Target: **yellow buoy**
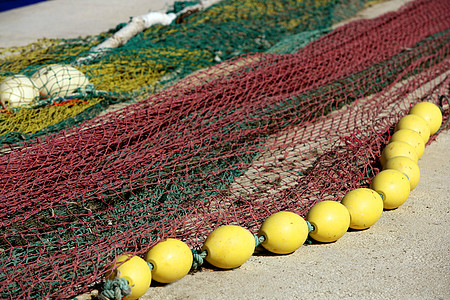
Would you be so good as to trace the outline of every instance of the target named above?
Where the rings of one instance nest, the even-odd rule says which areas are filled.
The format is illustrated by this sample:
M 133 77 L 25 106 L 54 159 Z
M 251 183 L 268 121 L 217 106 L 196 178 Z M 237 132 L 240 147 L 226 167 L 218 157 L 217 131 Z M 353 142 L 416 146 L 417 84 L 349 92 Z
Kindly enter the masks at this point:
M 258 235 L 265 238 L 262 244 L 264 248 L 273 253 L 280 254 L 286 254 L 291 253 L 298 249 L 302 245 L 304 244 L 308 236 L 308 226 L 305 220 L 300 216 L 292 212 L 282 211 L 283 212 L 278 212 L 268 217 L 263 223 L 259 231 Z
M 10 108 L 24 106 L 30 104 L 39 94 L 38 90 L 33 83 L 31 79 L 26 76 L 22 75 L 17 75 L 5 78 L 4 78 L 0 84 L 0 101 L 5 108 Z
M 71 94 L 77 89 L 86 87 L 89 83 L 89 81 L 83 73 L 70 65 L 64 65 L 54 64 L 52 65 L 46 66 L 40 69 L 31 76 L 31 78 L 35 84 L 39 89 L 41 95 L 45 97 L 48 96 L 59 97 L 59 96 L 63 97 Z
M 404 142 L 400 141 L 396 141 L 389 143 L 383 150 L 380 158 L 380 162 L 383 167 L 387 161 L 393 157 L 400 156 L 405 156 L 417 163 L 418 161 L 418 157 L 416 152 L 412 146 Z
M 400 119 L 395 128 L 395 132 L 401 129 L 409 129 L 415 131 L 421 136 L 424 141 L 425 145 L 428 141 L 430 136 L 430 127 L 427 122 L 426 120 L 419 116 L 412 114 L 408 115 L 407 115 Z
M 156 281 L 163 283 L 169 283 L 177 281 L 187 275 L 192 266 L 193 258 L 192 252 L 186 244 L 179 240 L 170 238 L 157 244 L 148 251 L 145 256 L 145 260 L 153 265 L 152 274 L 152 278 Z
M 230 269 L 239 267 L 250 258 L 254 251 L 256 242 L 255 243 L 255 238 L 250 231 L 242 227 L 234 225 L 225 225 L 214 230 L 207 238 L 202 248 L 202 251 L 207 251 L 207 255 L 205 259 L 211 264 L 219 268 L 226 269 Z
M 429 102 L 420 102 L 413 106 L 408 114 L 413 114 L 421 117 L 426 120 L 430 128 L 430 134 L 432 135 L 436 133 L 439 129 L 442 123 L 442 113 L 438 106 L 433 103 Z
M 390 141 L 390 142 L 399 141 L 404 142 L 412 146 L 416 152 L 416 153 L 419 159 L 423 155 L 425 148 L 425 144 L 423 138 L 415 131 L 408 129 L 402 129 L 397 131 L 391 136 Z
M 341 203 L 348 209 L 350 216 L 350 223 L 349 227 L 353 229 L 364 229 L 368 228 L 373 225 L 378 221 L 382 214 L 383 210 L 383 201 L 381 197 L 378 193 L 371 189 L 365 188 L 358 188 L 347 193 L 344 197 Z
M 413 161 L 407 157 L 400 156 L 394 157 L 388 160 L 385 165 L 383 169 L 394 169 L 399 171 L 403 173 L 408 177 L 410 184 L 410 190 L 412 191 L 417 185 L 420 179 L 420 171 L 418 165 Z
M 348 229 L 350 224 L 350 216 L 349 212 L 345 206 L 339 202 L 326 200 L 318 203 L 313 206 L 308 213 L 306 218 L 315 229 L 309 233 L 310 237 L 320 242 L 334 242 L 343 236 Z
M 134 300 L 139 298 L 144 295 L 150 286 L 152 277 L 150 269 L 146 261 L 139 257 L 126 254 L 118 257 L 115 263 L 110 266 L 110 272 L 107 276 L 109 280 L 113 280 L 117 277 L 126 279 L 131 290 L 131 294 L 121 299 L 124 300 Z
M 375 176 L 370 184 L 370 188 L 376 191 L 382 196 L 384 208 L 387 209 L 393 209 L 398 207 L 404 203 L 407 199 L 409 195 L 410 191 L 410 184 L 408 179 L 405 174 L 399 171 L 392 169 L 388 169 L 382 171 Z

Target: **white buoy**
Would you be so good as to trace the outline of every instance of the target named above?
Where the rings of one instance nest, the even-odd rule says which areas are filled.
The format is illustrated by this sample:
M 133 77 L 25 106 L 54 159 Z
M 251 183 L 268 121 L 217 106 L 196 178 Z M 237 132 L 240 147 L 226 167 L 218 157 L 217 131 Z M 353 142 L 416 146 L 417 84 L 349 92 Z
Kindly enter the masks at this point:
M 24 75 L 13 75 L 15 76 L 8 77 L 2 80 L 0 84 L 0 100 L 3 107 L 8 108 L 18 107 L 27 105 L 31 103 L 35 97 L 39 96 L 39 91 L 30 78 Z
M 89 83 L 89 81 L 83 73 L 70 65 L 64 65 L 54 64 L 52 65 L 46 66 L 40 69 L 31 76 L 31 78 L 39 90 L 41 96 L 45 97 L 49 96 L 58 97 L 64 97 L 72 94 L 77 89 L 86 87 Z

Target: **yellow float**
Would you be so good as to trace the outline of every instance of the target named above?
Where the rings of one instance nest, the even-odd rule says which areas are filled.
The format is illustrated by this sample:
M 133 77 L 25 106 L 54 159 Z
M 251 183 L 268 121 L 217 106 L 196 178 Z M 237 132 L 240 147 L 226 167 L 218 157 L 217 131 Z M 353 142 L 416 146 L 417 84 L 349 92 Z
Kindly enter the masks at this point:
M 292 212 L 282 211 L 283 212 L 278 212 L 268 217 L 263 223 L 259 231 L 258 236 L 264 236 L 264 240 L 261 245 L 270 252 L 278 254 L 287 254 L 296 251 L 300 246 L 304 244 L 308 236 L 308 226 L 305 220 L 300 216 Z
M 395 128 L 395 132 L 396 131 L 403 129 L 409 129 L 415 131 L 421 136 L 424 141 L 425 145 L 428 141 L 430 136 L 430 128 L 426 120 L 419 116 L 418 115 L 410 114 L 411 115 L 407 115 L 400 119 Z
M 177 281 L 187 275 L 191 268 L 192 267 L 193 257 L 191 250 L 183 241 L 170 238 L 157 244 L 148 251 L 145 256 L 145 260 L 153 266 L 152 273 L 152 278 L 156 281 L 163 283 L 169 283 Z
M 409 158 L 415 162 L 416 164 L 418 161 L 418 156 L 416 152 L 413 147 L 409 144 L 401 141 L 393 141 L 395 142 L 390 142 L 383 150 L 380 158 L 380 162 L 383 167 L 387 161 L 393 157 L 400 156 L 404 156 Z
M 341 203 L 348 209 L 350 216 L 350 228 L 360 230 L 369 228 L 377 222 L 381 216 L 383 211 L 383 201 L 381 197 L 378 193 L 371 189 L 365 188 L 358 188 L 347 193 L 344 197 Z
M 225 225 L 214 230 L 207 238 L 201 250 L 207 252 L 206 260 L 214 266 L 224 269 L 230 269 L 239 267 L 249 259 L 253 253 L 256 245 L 255 238 L 250 231 L 242 227 L 234 225 Z
M 383 169 L 392 169 L 397 170 L 403 173 L 407 176 L 410 183 L 410 190 L 412 191 L 417 185 L 420 179 L 420 171 L 418 165 L 413 161 L 409 157 L 399 156 L 398 157 L 394 157 L 388 160 L 385 165 Z
M 404 203 L 407 199 L 409 195 L 410 191 L 410 183 L 406 175 L 399 171 L 391 169 L 387 169 L 382 171 L 375 176 L 370 184 L 370 188 L 376 191 L 382 196 L 384 208 L 387 209 L 394 209 L 398 207 Z
M 391 136 L 390 141 L 391 142 L 399 141 L 404 142 L 412 146 L 416 152 L 416 153 L 419 159 L 423 155 L 425 148 L 425 144 L 423 138 L 415 131 L 408 129 L 402 129 L 397 131 Z
M 334 201 L 325 200 L 314 205 L 309 211 L 306 218 L 311 224 L 314 229 L 309 233 L 310 237 L 319 242 L 332 242 L 336 241 L 346 233 L 350 224 L 350 214 L 346 207 L 341 203 Z
M 430 134 L 432 135 L 436 133 L 439 129 L 442 123 L 442 113 L 438 106 L 433 103 L 429 102 L 420 102 L 413 106 L 408 114 L 411 114 L 419 116 L 426 120 L 430 128 Z
M 117 278 L 122 278 L 127 280 L 128 284 L 131 289 L 131 294 L 128 295 L 122 298 L 124 300 L 134 300 L 139 298 L 144 295 L 150 286 L 152 277 L 150 269 L 146 261 L 139 257 L 126 254 L 120 256 L 116 259 L 115 263 L 109 266 L 110 272 L 107 276 L 109 280 L 113 280 Z

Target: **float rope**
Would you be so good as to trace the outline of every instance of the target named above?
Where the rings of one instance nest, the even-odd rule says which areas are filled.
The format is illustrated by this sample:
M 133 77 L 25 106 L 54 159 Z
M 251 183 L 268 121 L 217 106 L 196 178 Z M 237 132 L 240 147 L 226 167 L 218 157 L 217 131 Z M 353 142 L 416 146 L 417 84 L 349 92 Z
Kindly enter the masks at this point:
M 306 221 L 308 228 L 308 234 L 311 232 L 315 230 L 314 224 L 313 226 L 309 221 Z
M 103 300 L 120 300 L 124 297 L 131 294 L 131 288 L 128 281 L 124 278 L 119 278 L 120 272 L 118 269 L 116 277 L 112 280 L 107 279 L 104 284 L 103 291 L 98 297 L 98 299 Z M 154 265 L 152 263 L 146 262 L 151 272 L 154 268 Z
M 106 280 L 103 292 L 99 295 L 99 299 L 102 300 L 108 300 L 112 299 L 116 300 L 120 300 L 124 297 L 131 294 L 131 288 L 129 285 L 128 281 L 124 278 L 119 278 L 119 276 L 120 272 L 118 271 L 117 270 L 118 274 L 113 280 Z
M 260 236 L 259 236 L 255 234 L 254 236 L 255 238 L 255 248 L 256 248 L 263 243 L 266 239 L 266 237 L 264 235 Z
M 151 272 L 154 268 L 154 265 L 152 263 L 148 262 L 147 263 L 147 264 Z
M 192 250 L 193 260 L 192 268 L 193 270 L 197 269 L 204 263 L 204 259 L 205 259 L 207 255 L 207 251 L 205 250 L 200 253 L 198 253 L 194 250 Z
M 448 105 L 449 103 L 449 112 L 450 110 L 450 102 L 449 98 L 445 95 L 441 95 L 439 98 L 439 104 L 438 106 L 442 113 L 443 115 L 445 111 L 443 104 L 444 100 L 445 98 L 447 102 Z M 437 133 L 445 128 L 447 128 L 448 125 L 450 120 L 450 116 L 441 126 L 437 131 L 435 134 L 437 134 Z
M 314 230 L 315 230 L 314 224 L 313 226 L 309 221 L 306 221 L 306 223 L 308 227 L 308 235 L 306 239 L 305 244 L 312 244 L 313 242 L 314 241 L 310 238 L 309 233 L 310 233 Z

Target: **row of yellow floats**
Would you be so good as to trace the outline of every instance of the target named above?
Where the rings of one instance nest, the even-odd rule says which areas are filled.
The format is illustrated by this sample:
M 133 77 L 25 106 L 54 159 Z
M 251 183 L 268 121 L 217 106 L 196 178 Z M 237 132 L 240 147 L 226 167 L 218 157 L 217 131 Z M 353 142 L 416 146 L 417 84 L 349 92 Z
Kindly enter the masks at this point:
M 259 244 L 274 254 L 288 254 L 297 250 L 306 240 L 308 235 L 316 241 L 325 243 L 337 241 L 350 228 L 359 230 L 368 228 L 377 222 L 384 209 L 395 209 L 405 202 L 411 190 L 415 188 L 420 178 L 420 173 L 417 163 L 424 151 L 425 146 L 430 136 L 438 131 L 442 122 L 442 114 L 438 106 L 429 102 L 420 102 L 413 107 L 408 114 L 399 121 L 389 143 L 382 151 L 381 160 L 383 170 L 374 177 L 369 188 L 358 188 L 347 193 L 340 203 L 335 201 L 323 201 L 314 205 L 307 214 L 306 221 L 300 216 L 292 212 L 282 211 L 269 216 L 263 223 L 257 235 L 240 226 L 227 225 L 217 228 L 207 237 L 200 254 L 193 253 L 183 241 L 169 238 L 157 244 L 146 253 L 144 259 L 138 256 L 122 255 L 110 266 L 102 297 L 108 299 L 119 297 L 128 300 L 137 299 L 147 292 L 152 279 L 161 283 L 175 282 L 185 276 L 198 261 L 204 259 L 212 265 L 222 269 L 237 268 L 250 258 Z

